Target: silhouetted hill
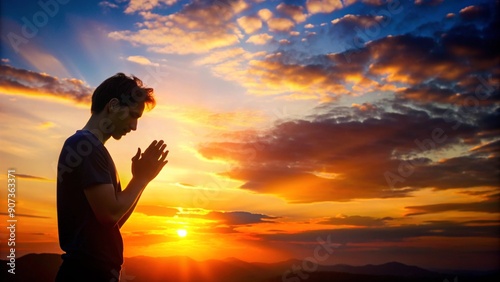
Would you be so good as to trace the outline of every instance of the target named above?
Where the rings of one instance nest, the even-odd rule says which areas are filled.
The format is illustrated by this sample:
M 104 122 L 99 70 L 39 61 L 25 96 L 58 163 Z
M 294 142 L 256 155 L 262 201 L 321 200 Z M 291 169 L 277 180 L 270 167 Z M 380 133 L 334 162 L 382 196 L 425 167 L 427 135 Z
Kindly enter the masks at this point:
M 48 281 L 53 282 L 62 261 L 60 254 L 28 254 L 16 260 L 15 275 L 12 275 L 6 271 L 11 268 L 7 264 L 7 260 L 0 260 L 0 281 Z
M 376 282 L 380 281 L 389 282 L 403 281 L 408 282 L 442 282 L 446 280 L 453 282 L 456 276 L 451 274 L 442 274 L 430 271 L 414 266 L 410 266 L 396 262 L 391 262 L 380 265 L 353 266 L 343 265 L 320 266 L 313 272 L 292 272 L 293 266 L 303 265 L 301 260 L 291 260 L 275 263 L 252 263 L 233 258 L 218 260 L 197 261 L 187 257 L 165 257 L 157 258 L 140 256 L 125 259 L 122 275 L 124 281 L 137 282 L 169 282 L 259 282 L 326 282 L 333 281 L 338 282 L 365 281 Z M 62 261 L 59 254 L 28 254 L 16 260 L 16 275 L 7 274 L 7 260 L 0 260 L 0 281 L 17 281 L 52 282 Z M 496 282 L 500 276 L 498 271 L 494 273 L 458 276 L 456 281 L 463 282 L 473 281 L 482 282 Z

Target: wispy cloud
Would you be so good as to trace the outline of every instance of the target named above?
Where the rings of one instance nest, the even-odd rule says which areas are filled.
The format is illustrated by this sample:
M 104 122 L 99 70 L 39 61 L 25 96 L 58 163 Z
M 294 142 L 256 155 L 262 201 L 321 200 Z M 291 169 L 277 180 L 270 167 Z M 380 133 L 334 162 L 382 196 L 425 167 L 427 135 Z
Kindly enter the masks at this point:
M 445 203 L 428 205 L 414 206 L 409 206 L 405 208 L 412 211 L 405 216 L 411 216 L 428 214 L 452 211 L 469 212 L 477 212 L 496 213 L 500 213 L 500 208 L 498 202 L 500 198 L 500 194 L 494 194 L 487 199 L 483 201 L 474 202 L 458 203 Z
M 16 173 L 15 176 L 22 179 L 26 179 L 31 180 L 40 181 L 55 182 L 55 180 L 46 178 L 44 177 L 37 176 L 25 174 L 20 174 Z
M 51 217 L 41 216 L 30 214 L 16 213 L 15 216 L 18 217 L 36 218 L 47 219 Z M 10 214 L 5 212 L 0 212 L 0 215 L 5 216 L 10 216 Z
M 136 63 L 141 65 L 158 66 L 160 65 L 158 63 L 154 63 L 152 62 L 147 58 L 143 56 L 129 56 L 125 59 L 128 61 Z
M 274 219 L 277 219 L 277 217 L 273 217 L 261 214 L 256 214 L 248 212 L 240 211 L 222 212 L 216 211 L 212 211 L 206 215 L 206 218 L 215 220 L 220 221 L 220 223 L 226 224 L 231 226 L 240 225 L 245 225 L 261 223 L 266 223 L 273 222 Z
M 136 208 L 135 212 L 142 213 L 149 216 L 156 216 L 171 217 L 176 215 L 179 211 L 177 208 L 155 205 L 140 205 Z
M 322 221 L 318 222 L 318 224 L 343 225 L 350 226 L 363 226 L 367 227 L 382 226 L 386 225 L 386 222 L 394 219 L 390 217 L 381 218 L 377 218 L 366 216 L 350 216 L 340 215 L 342 216 L 332 217 Z
M 398 242 L 412 238 L 431 236 L 446 237 L 492 237 L 496 239 L 498 224 L 480 225 L 472 225 L 468 223 L 454 222 L 447 222 L 431 222 L 427 224 L 417 225 L 407 225 L 388 227 L 356 228 L 351 228 L 309 231 L 287 234 L 263 234 L 259 236 L 269 240 L 293 242 L 316 242 L 318 237 L 325 238 L 329 235 L 334 238 L 330 242 L 342 244 L 350 243 L 383 242 Z

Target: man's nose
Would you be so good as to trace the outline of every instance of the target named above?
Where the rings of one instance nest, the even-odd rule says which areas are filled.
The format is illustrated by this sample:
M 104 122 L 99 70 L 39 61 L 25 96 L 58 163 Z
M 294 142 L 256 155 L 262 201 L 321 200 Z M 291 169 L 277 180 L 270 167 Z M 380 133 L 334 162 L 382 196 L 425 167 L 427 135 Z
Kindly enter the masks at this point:
M 137 120 L 133 120 L 130 125 L 130 129 L 134 131 L 137 129 L 137 122 L 138 124 Z

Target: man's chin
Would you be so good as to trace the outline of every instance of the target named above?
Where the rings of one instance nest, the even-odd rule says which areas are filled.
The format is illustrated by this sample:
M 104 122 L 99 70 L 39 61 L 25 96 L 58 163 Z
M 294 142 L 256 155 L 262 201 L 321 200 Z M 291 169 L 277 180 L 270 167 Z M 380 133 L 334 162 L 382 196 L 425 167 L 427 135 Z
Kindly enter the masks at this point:
M 125 135 L 119 134 L 115 134 L 117 135 L 112 135 L 113 139 L 118 140 L 119 140 Z

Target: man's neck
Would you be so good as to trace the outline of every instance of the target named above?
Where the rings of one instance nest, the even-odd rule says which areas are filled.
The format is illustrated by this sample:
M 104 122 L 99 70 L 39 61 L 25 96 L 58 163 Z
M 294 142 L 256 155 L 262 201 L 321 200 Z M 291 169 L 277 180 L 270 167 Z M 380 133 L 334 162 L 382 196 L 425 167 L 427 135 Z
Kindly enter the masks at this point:
M 92 114 L 85 126 L 81 129 L 83 130 L 87 130 L 91 132 L 104 144 L 111 136 L 109 133 L 105 133 L 105 130 L 101 127 L 103 127 L 102 120 L 106 117 L 104 117 L 100 115 Z

